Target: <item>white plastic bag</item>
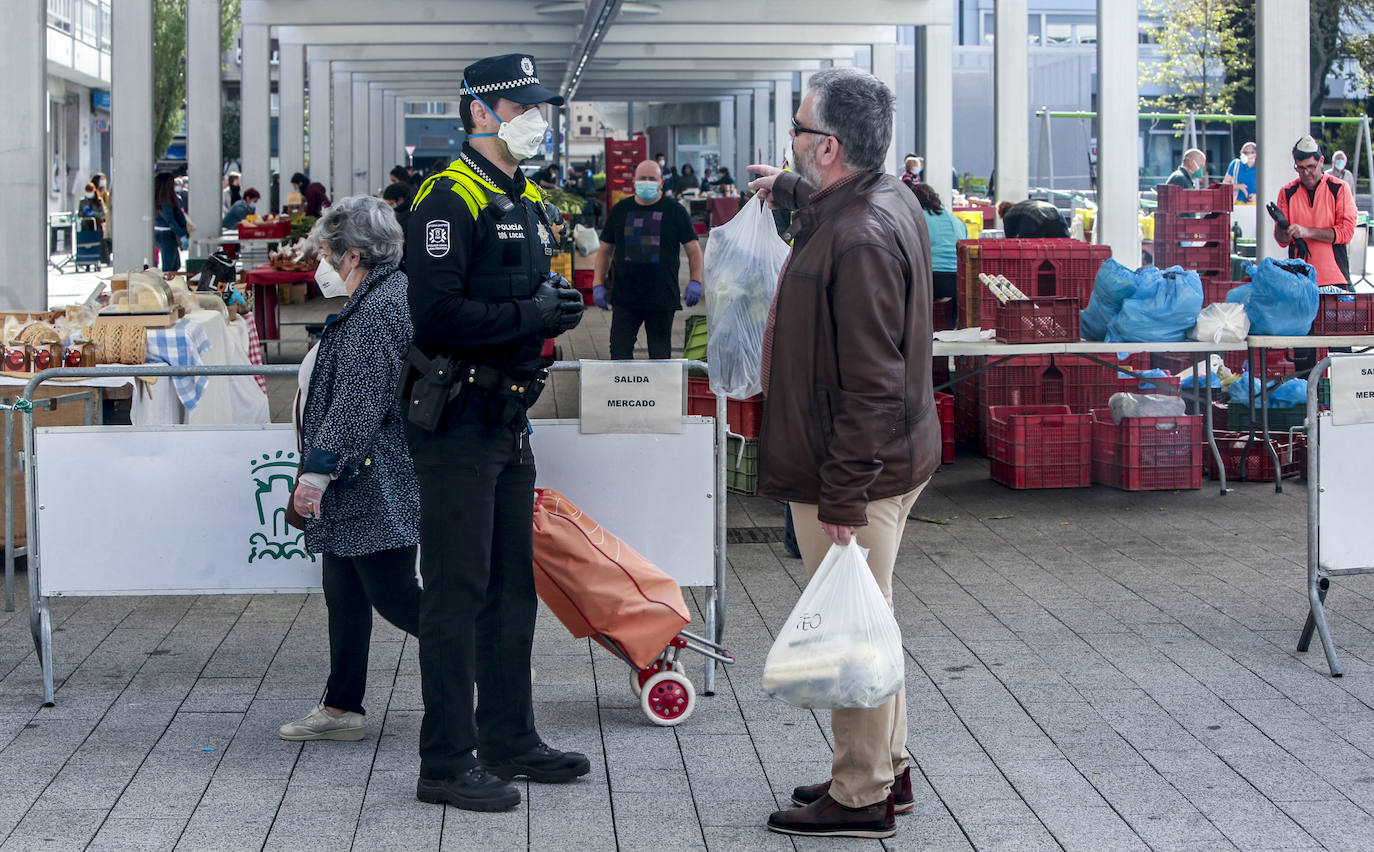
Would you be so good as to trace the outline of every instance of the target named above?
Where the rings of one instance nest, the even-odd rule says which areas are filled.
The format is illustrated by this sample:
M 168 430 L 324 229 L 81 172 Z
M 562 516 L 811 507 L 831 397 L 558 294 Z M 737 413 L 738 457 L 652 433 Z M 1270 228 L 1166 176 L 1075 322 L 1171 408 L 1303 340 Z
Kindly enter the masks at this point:
M 878 706 L 898 692 L 904 681 L 904 660 L 900 629 L 857 543 L 852 540 L 846 547 L 832 546 L 777 637 L 767 657 L 761 682 L 765 693 L 799 707 L 812 709 L 869 708 Z
M 766 321 L 782 268 L 791 248 L 778 236 L 774 217 L 757 196 L 745 205 L 729 222 L 710 231 L 705 252 L 704 270 L 711 390 L 738 399 L 744 399 L 760 393 L 762 347 Z
M 579 255 L 585 257 L 595 254 L 599 249 L 599 236 L 596 230 L 585 225 L 579 224 L 574 227 L 573 234 L 574 246 Z
M 1250 321 L 1243 304 L 1227 302 L 1209 304 L 1199 313 L 1193 335 L 1195 340 L 1217 343 L 1242 342 L 1247 339 L 1250 329 Z

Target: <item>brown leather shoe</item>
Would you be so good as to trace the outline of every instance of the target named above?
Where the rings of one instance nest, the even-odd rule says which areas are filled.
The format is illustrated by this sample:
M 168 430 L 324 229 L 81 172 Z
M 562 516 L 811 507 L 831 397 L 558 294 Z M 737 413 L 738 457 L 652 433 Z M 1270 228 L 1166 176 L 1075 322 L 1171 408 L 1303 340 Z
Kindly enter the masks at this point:
M 808 836 L 831 836 L 865 838 L 888 838 L 897 834 L 893 798 L 890 793 L 883 801 L 861 808 L 850 808 L 837 803 L 827 792 L 815 801 L 801 808 L 777 811 L 770 815 L 767 825 L 769 830 L 782 834 Z
M 894 811 L 898 814 L 909 812 L 914 808 L 914 798 L 909 767 L 896 777 L 891 790 L 894 802 Z M 799 806 L 808 805 L 829 792 L 831 780 L 822 783 L 796 787 L 792 795 L 792 802 Z

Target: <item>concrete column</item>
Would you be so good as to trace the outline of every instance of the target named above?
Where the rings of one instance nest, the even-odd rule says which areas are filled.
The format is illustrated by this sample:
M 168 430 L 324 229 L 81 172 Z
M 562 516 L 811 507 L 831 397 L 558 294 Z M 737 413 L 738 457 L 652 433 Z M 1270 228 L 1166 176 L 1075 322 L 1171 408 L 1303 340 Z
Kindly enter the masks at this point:
M 886 84 L 895 97 L 898 90 L 896 63 L 896 42 L 884 42 L 871 45 L 872 57 L 873 75 Z M 900 155 L 896 146 L 895 112 L 894 115 L 894 127 L 886 158 L 886 172 L 897 175 L 904 169 L 899 159 Z
M 198 228 L 192 254 L 204 256 L 210 253 L 212 239 L 220 233 L 222 160 L 221 135 L 221 90 L 220 51 L 221 37 L 220 0 L 187 0 L 187 27 L 186 114 L 190 215 Z
M 792 79 L 790 75 L 786 78 L 776 80 L 774 90 L 774 133 L 773 156 L 769 163 L 779 166 L 790 153 L 790 130 L 792 114 Z M 735 179 L 743 180 L 744 174 Z
M 352 137 L 349 186 L 348 195 L 368 194 L 369 152 L 369 106 L 368 87 L 366 81 L 361 79 L 361 75 L 354 74 L 351 86 L 351 132 Z
M 153 76 L 151 42 L 153 21 L 153 0 L 130 0 L 121 3 L 112 16 L 112 151 L 110 185 L 112 200 L 114 267 L 116 271 L 127 271 L 153 261 L 153 171 L 152 82 Z
M 733 170 L 738 164 L 735 98 L 719 101 L 719 120 L 721 145 L 720 156 L 720 161 L 730 166 Z M 699 180 L 702 176 L 703 170 L 699 162 L 695 169 Z M 741 176 L 748 173 L 741 171 Z
M 331 157 L 332 135 L 331 81 L 328 60 L 311 60 L 309 64 L 308 140 L 308 169 L 301 170 L 330 187 L 332 197 Z M 282 185 L 287 188 L 292 173 L 283 171 Z
M 397 152 L 397 162 L 406 165 L 414 165 L 405 150 L 406 140 L 405 116 L 406 112 L 406 98 L 402 95 L 397 95 L 395 106 L 395 148 Z
M 385 168 L 384 175 L 394 166 L 403 163 L 404 159 L 403 154 L 396 144 L 396 94 L 389 92 L 383 92 L 382 119 L 382 141 L 383 151 L 382 160 Z M 382 186 L 389 184 L 389 177 L 383 177 Z
M 268 26 L 252 24 L 242 27 L 241 142 L 240 140 L 242 187 L 256 187 L 265 197 L 268 193 L 270 174 L 270 63 Z
M 367 131 L 368 135 L 368 176 L 363 190 L 368 194 L 376 193 L 387 181 L 386 174 L 389 168 L 383 157 L 383 141 L 384 119 L 383 111 L 384 99 L 382 89 L 375 87 L 368 87 Z
M 924 25 L 919 36 L 923 41 L 925 96 L 920 105 L 925 143 L 924 159 L 925 163 L 924 180 L 936 190 L 942 199 L 951 199 L 954 141 L 953 114 L 953 82 L 952 29 L 950 25 Z
M 291 175 L 304 169 L 305 84 L 304 47 L 298 44 L 281 43 L 279 47 L 279 119 L 278 128 L 280 185 L 289 189 Z M 280 197 L 281 204 L 285 206 L 285 192 Z
M 0 53 L 0 76 L 7 88 L 6 121 L 0 123 L 0 196 L 7 200 L 0 207 L 0 258 L 4 258 L 6 273 L 0 280 L 0 310 L 46 309 L 47 305 L 46 265 L 48 236 L 45 214 L 47 209 L 46 164 L 46 4 L 40 0 L 23 0 L 13 7 L 7 21 L 13 27 L 10 46 Z M 151 177 L 147 178 L 145 194 L 151 192 Z M 151 0 L 142 4 L 150 8 Z
M 1138 27 L 1136 6 L 1107 0 L 1098 0 L 1098 54 L 1097 63 L 1098 211 L 1094 227 L 1095 242 L 1111 246 L 1114 257 L 1132 269 L 1140 263 L 1140 237 L 1138 221 L 1139 135 L 1137 57 Z M 1022 113 L 1018 130 L 1025 139 L 1026 117 Z M 1028 165 L 1023 153 L 1018 161 L 1022 168 Z M 1003 187 L 999 159 L 998 186 Z M 999 198 L 1013 198 L 999 191 Z M 999 144 L 1003 141 L 999 128 Z
M 740 95 L 735 97 L 735 157 L 733 163 L 727 163 L 723 158 L 720 164 L 731 168 L 732 174 L 742 175 L 746 173 L 746 166 L 755 162 L 751 157 L 753 148 L 751 101 L 751 95 Z
M 770 91 L 767 86 L 754 87 L 751 144 L 748 163 L 773 163 L 774 159 L 771 152 L 772 140 L 769 125 L 769 105 Z M 741 173 L 732 172 L 738 182 Z
M 1274 201 L 1281 187 L 1294 179 L 1291 150 L 1298 139 L 1309 132 L 1308 75 L 1292 71 L 1309 67 L 1309 0 L 1258 0 L 1256 11 L 1256 82 L 1258 170 L 1258 192 L 1261 204 Z M 1257 238 L 1258 257 L 1286 258 L 1286 250 L 1279 247 L 1273 236 L 1272 222 L 1261 212 Z
M 352 99 L 351 74 L 344 72 L 333 73 L 333 93 L 332 97 L 333 111 L 332 133 L 333 141 L 332 178 L 330 188 L 330 201 L 352 194 Z
M 994 88 L 994 163 L 997 200 L 1021 201 L 1027 198 L 1029 189 L 1029 86 L 1027 0 L 1001 0 L 995 6 Z M 1116 45 L 1109 46 L 1101 34 L 1101 29 L 1112 25 L 1108 19 L 1118 15 L 1134 24 L 1136 17 L 1134 6 L 1122 14 L 1125 4 L 1099 1 L 1099 91 L 1103 90 L 1101 72 L 1105 64 L 1130 73 L 1134 87 L 1135 62 L 1114 53 Z M 1099 98 L 1099 110 L 1106 109 L 1103 100 Z M 1108 5 L 1113 8 L 1108 15 L 1103 8 Z M 1129 51 L 1135 56 L 1134 42 Z M 1133 96 L 1129 106 L 1136 104 Z

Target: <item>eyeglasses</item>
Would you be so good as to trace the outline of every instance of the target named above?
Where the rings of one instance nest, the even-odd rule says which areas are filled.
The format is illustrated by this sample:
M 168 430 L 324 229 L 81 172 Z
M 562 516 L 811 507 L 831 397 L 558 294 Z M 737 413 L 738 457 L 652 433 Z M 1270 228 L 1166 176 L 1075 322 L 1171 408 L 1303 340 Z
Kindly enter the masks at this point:
M 822 130 L 806 127 L 800 124 L 794 116 L 791 120 L 791 133 L 793 137 L 802 134 L 813 134 L 821 136 L 830 136 L 836 139 L 837 142 L 843 143 L 841 139 L 837 135 Z

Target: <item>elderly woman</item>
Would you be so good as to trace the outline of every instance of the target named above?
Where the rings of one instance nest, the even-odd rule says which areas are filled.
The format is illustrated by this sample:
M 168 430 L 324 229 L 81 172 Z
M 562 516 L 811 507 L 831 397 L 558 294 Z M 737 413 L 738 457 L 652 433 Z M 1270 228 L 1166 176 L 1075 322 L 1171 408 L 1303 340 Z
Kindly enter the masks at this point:
M 396 391 L 412 338 L 406 275 L 397 268 L 403 252 L 403 235 L 392 210 L 380 198 L 352 196 L 326 209 L 310 234 L 322 257 L 315 277 L 324 297 L 349 297 L 301 368 L 302 411 L 300 421 L 302 469 L 291 502 L 304 521 L 307 549 L 323 554 L 323 591 L 328 610 L 331 668 L 323 701 L 303 719 L 281 726 L 279 734 L 285 740 L 359 740 L 365 735 L 364 696 L 373 607 L 390 622 L 413 636 L 418 630 L 420 591 L 416 578 L 419 506 L 417 481 L 403 432 L 404 415 Z

